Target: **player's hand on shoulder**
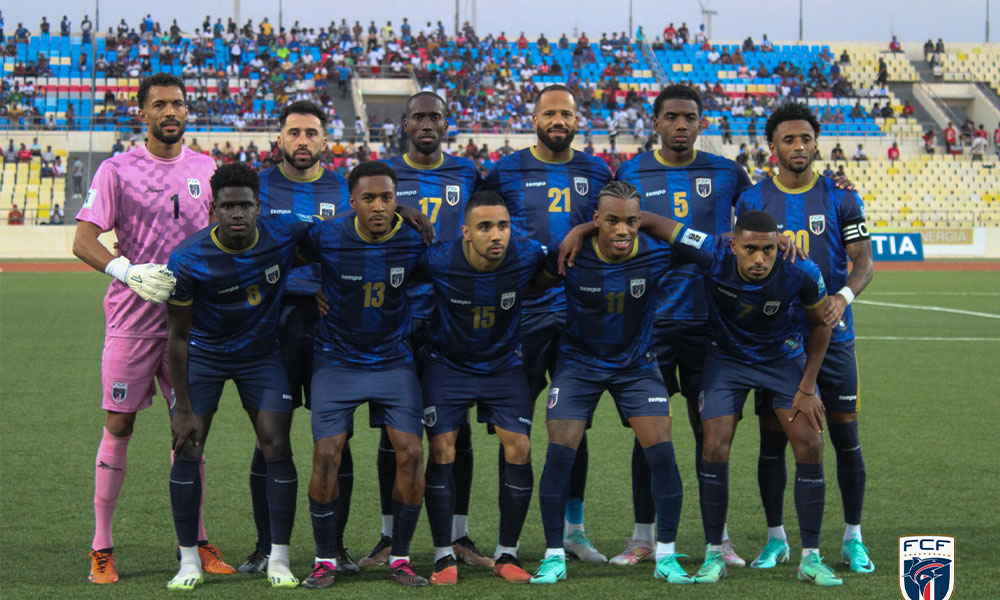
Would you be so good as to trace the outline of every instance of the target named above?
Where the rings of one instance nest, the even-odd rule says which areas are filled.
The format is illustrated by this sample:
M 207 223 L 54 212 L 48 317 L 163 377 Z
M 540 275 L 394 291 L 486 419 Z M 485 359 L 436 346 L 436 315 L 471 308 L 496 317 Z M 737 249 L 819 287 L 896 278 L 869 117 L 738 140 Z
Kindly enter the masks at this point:
M 326 317 L 330 310 L 330 306 L 327 298 L 322 290 L 317 290 L 315 296 L 319 313 L 321 317 Z
M 588 222 L 577 226 L 571 229 L 560 244 L 558 258 L 558 273 L 561 277 L 566 275 L 566 269 L 573 267 L 575 263 L 575 259 L 579 254 L 583 247 L 583 241 L 587 232 L 594 229 L 593 224 Z
M 126 282 L 133 291 L 145 300 L 157 304 L 161 304 L 169 298 L 175 286 L 176 279 L 171 271 L 164 265 L 153 263 L 145 263 L 130 266 L 126 275 Z
M 856 187 L 854 183 L 849 179 L 845 176 L 839 175 L 835 175 L 833 178 L 835 184 L 838 189 L 851 191 L 855 191 Z
M 401 204 L 397 206 L 397 212 L 406 222 L 409 225 L 421 233 L 426 244 L 431 244 L 434 239 L 434 230 L 433 225 L 428 217 L 421 211 L 412 207 Z
M 839 294 L 828 296 L 828 300 L 824 311 L 823 320 L 826 325 L 831 328 L 836 328 L 840 322 L 847 306 L 847 302 L 845 298 Z
M 787 236 L 779 234 L 777 243 L 778 249 L 782 254 L 782 258 L 792 263 L 796 262 L 797 259 L 803 259 L 808 258 L 808 255 Z
M 815 390 L 810 394 L 805 393 L 800 387 L 796 392 L 793 402 L 792 410 L 792 414 L 789 418 L 789 422 L 794 421 L 801 414 L 807 421 L 810 427 L 818 433 L 823 434 L 823 428 L 825 409 L 821 400 Z

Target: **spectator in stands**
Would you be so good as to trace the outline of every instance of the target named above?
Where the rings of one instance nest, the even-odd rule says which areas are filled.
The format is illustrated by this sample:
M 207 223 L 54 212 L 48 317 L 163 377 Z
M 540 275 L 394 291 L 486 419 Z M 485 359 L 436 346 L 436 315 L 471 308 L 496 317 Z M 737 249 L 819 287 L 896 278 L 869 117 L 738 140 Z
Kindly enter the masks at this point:
M 47 146 L 45 151 L 41 152 L 40 156 L 41 160 L 43 166 L 50 165 L 54 162 L 55 158 L 55 154 L 52 150 L 52 145 Z
M 16 203 L 14 203 L 8 214 L 8 225 L 23 225 L 23 214 Z
M 721 60 L 721 56 L 716 47 L 713 46 L 711 50 L 707 53 L 707 58 L 711 64 L 717 64 Z
M 65 112 L 65 117 L 67 129 L 72 130 L 76 128 L 75 123 L 75 118 L 76 114 L 73 102 L 69 102 L 67 105 L 67 108 Z
M 876 81 L 877 86 L 882 87 L 886 86 L 888 82 L 888 73 L 887 64 L 884 59 L 880 57 L 878 64 L 878 72 L 877 76 Z
M 748 129 L 747 134 L 748 134 L 749 142 L 752 147 L 756 147 L 757 143 L 757 138 L 756 119 L 751 118 L 748 125 Z
M 890 52 L 895 53 L 902 52 L 901 45 L 898 40 L 896 35 L 893 35 L 891 40 L 889 44 L 889 48 Z
M 32 156 L 36 156 L 40 157 L 42 153 L 42 149 L 37 137 L 34 137 L 29 147 L 29 150 Z
M 198 153 L 202 153 L 203 151 L 202 147 L 198 144 L 197 138 L 193 138 L 191 144 L 188 146 L 191 151 Z
M 997 127 L 993 133 L 993 141 L 995 153 L 1000 157 L 1000 122 Z
M 853 160 L 860 162 L 868 160 L 867 153 L 862 144 L 858 144 L 856 149 L 853 154 Z
M 47 20 L 47 18 L 43 16 L 40 25 L 40 31 L 42 35 L 49 35 L 50 31 L 50 24 Z
M 846 180 L 846 175 L 845 171 L 844 166 L 842 163 L 840 166 L 839 164 L 837 171 L 835 175 L 836 178 L 845 178 Z
M 71 24 L 69 20 L 67 15 L 64 15 L 61 21 L 60 26 L 60 35 L 64 37 L 70 36 L 71 30 Z
M 970 158 L 974 161 L 982 161 L 988 144 L 987 138 L 977 136 L 973 138 L 970 149 Z
M 50 216 L 49 224 L 56 224 L 60 225 L 64 223 L 64 213 L 63 209 L 60 204 L 56 203 L 51 211 Z
M 836 175 L 829 163 L 827 163 L 824 170 L 823 169 L 822 175 L 825 177 L 832 178 Z
M 962 124 L 960 132 L 960 139 L 963 146 L 971 144 L 975 128 L 973 122 L 967 118 L 963 124 Z
M 850 64 L 851 60 L 847 50 L 845 49 L 844 49 L 841 54 L 838 62 L 841 64 Z
M 943 133 L 945 145 L 946 154 L 952 154 L 952 148 L 957 142 L 957 133 L 951 121 L 949 121 Z
M 938 38 L 935 48 L 935 53 L 938 54 L 943 54 L 945 51 L 945 47 L 942 38 Z
M 18 154 L 15 148 L 13 139 L 9 139 L 9 143 L 7 148 L 4 152 L 4 158 L 5 162 L 15 162 L 18 158 Z
M 74 186 L 73 198 L 82 198 L 84 169 L 82 161 L 78 156 L 72 166 L 72 174 Z
M 61 177 L 65 176 L 66 172 L 61 160 L 61 157 L 57 155 L 52 165 L 53 177 Z
M 763 36 L 760 46 L 760 52 L 774 52 L 773 43 L 769 39 L 766 33 Z
M 839 142 L 837 142 L 834 148 L 831 150 L 830 159 L 834 161 L 845 160 L 845 154 Z
M 910 117 L 914 116 L 915 112 L 915 107 L 907 100 L 904 105 L 901 113 L 902 117 Z
M 886 102 L 885 106 L 881 109 L 880 114 L 881 118 L 895 118 L 895 112 L 891 105 L 891 102 Z
M 923 51 L 925 56 L 925 60 L 929 63 L 931 60 L 932 56 L 935 52 L 935 46 L 932 40 L 928 39 L 925 43 L 923 47 Z
M 728 116 L 723 115 L 719 123 L 719 127 L 722 134 L 722 144 L 732 144 L 733 142 L 731 132 L 731 125 L 727 117 Z
M 748 169 L 749 161 L 750 156 L 746 144 L 740 144 L 740 145 L 735 161 L 739 164 L 746 170 Z
M 900 151 L 898 147 L 898 144 L 894 142 L 887 152 L 887 155 L 890 161 L 894 161 L 899 160 L 900 156 Z
M 924 142 L 924 146 L 926 154 L 934 154 L 935 139 L 936 137 L 934 133 L 933 129 L 929 129 L 923 134 L 922 138 Z
M 864 118 L 864 110 L 861 104 L 860 100 L 857 100 L 851 110 L 850 114 L 851 120 L 856 120 Z
M 26 145 L 22 142 L 18 151 L 17 156 L 17 160 L 20 162 L 30 162 L 31 158 L 31 151 L 27 149 Z

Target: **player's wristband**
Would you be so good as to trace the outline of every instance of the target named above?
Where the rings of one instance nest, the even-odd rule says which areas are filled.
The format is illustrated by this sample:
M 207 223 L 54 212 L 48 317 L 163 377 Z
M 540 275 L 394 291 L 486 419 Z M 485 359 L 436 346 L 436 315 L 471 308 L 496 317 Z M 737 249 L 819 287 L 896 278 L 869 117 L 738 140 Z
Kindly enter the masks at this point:
M 845 285 L 842 289 L 837 292 L 844 297 L 848 306 L 852 303 L 855 298 L 855 294 L 853 292 L 849 287 Z
M 131 265 L 129 259 L 123 256 L 121 256 L 114 259 L 107 264 L 105 268 L 105 273 L 114 278 L 124 283 L 127 283 L 127 274 Z

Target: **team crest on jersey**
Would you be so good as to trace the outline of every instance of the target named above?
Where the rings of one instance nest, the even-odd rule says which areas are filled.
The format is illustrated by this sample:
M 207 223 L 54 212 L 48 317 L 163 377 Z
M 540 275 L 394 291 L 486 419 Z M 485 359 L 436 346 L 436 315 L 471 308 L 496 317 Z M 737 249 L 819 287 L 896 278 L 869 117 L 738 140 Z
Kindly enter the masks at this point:
M 127 397 L 127 393 L 128 383 L 120 382 L 112 382 L 112 398 L 116 403 L 120 403 L 124 401 Z
M 514 306 L 516 298 L 516 292 L 506 292 L 501 295 L 501 302 L 500 302 L 502 310 L 510 310 Z
M 461 190 L 460 186 L 456 185 L 447 185 L 446 190 L 445 199 L 449 206 L 456 206 L 460 200 Z
M 390 269 L 390 284 L 394 287 L 399 287 L 403 283 L 405 270 L 404 267 L 394 267 Z
M 646 282 L 645 278 L 640 278 L 638 279 L 632 279 L 630 282 L 630 291 L 631 295 L 635 298 L 640 298 L 644 294 L 646 286 Z
M 763 307 L 763 313 L 768 316 L 773 315 L 777 313 L 780 307 L 782 301 L 766 301 Z
M 706 198 L 711 195 L 712 191 L 712 180 L 709 178 L 696 178 L 696 191 L 699 196 L 703 198 Z
M 188 190 L 191 197 L 195 199 L 199 198 L 201 195 L 201 183 L 199 179 L 195 178 L 188 178 L 187 181 Z
M 918 536 L 899 536 L 899 588 L 904 600 L 948 600 L 952 596 L 955 585 L 955 536 L 918 535 Z
M 821 235 L 825 230 L 825 215 L 810 215 L 809 220 L 809 229 L 813 234 L 817 235 Z
M 331 217 L 335 215 L 335 205 L 332 203 L 320 203 L 320 216 L 324 218 Z
M 277 283 L 280 278 L 280 265 L 273 265 L 265 270 L 265 277 L 267 282 L 272 285 Z
M 424 423 L 426 427 L 433 427 L 437 421 L 436 406 L 431 406 L 424 409 L 423 413 L 423 417 Z
M 549 409 L 553 408 L 558 404 L 559 387 L 551 387 L 549 391 L 548 397 L 548 401 L 547 405 Z
M 585 177 L 574 177 L 574 189 L 579 195 L 586 196 L 589 191 L 589 180 Z

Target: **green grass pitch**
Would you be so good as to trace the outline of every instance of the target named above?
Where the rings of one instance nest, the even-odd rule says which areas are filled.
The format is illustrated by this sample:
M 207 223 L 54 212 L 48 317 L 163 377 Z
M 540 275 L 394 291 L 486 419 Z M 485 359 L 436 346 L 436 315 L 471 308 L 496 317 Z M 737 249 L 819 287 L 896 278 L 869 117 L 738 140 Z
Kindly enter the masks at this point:
M 447 589 L 404 590 L 385 582 L 382 567 L 338 581 L 332 593 L 354 597 L 650 597 L 668 594 L 675 598 L 899 598 L 897 536 L 941 533 L 957 536 L 957 598 L 1000 598 L 996 568 L 998 521 L 994 508 L 1000 493 L 1000 445 L 994 427 L 1000 419 L 996 395 L 1000 385 L 1000 319 L 858 303 L 856 316 L 862 384 L 861 437 L 869 473 L 863 530 L 878 571 L 869 575 L 850 574 L 839 561 L 842 515 L 832 448 L 826 450 L 827 497 L 822 552 L 846 582 L 842 588 L 822 590 L 795 580 L 799 545 L 790 485 L 785 500 L 786 525 L 793 547 L 793 562 L 770 571 L 735 569 L 720 584 L 664 588 L 667 584 L 653 580 L 651 563 L 628 568 L 570 563 L 568 581 L 549 588 L 509 587 L 485 569 L 460 567 L 460 585 Z M 101 430 L 99 367 L 103 332 L 101 301 L 108 279 L 96 273 L 0 274 L 0 514 L 0 595 L 6 598 L 105 598 L 166 597 L 165 584 L 175 571 L 174 538 L 168 493 L 170 427 L 162 399 L 140 416 L 130 448 L 128 473 L 115 521 L 116 556 L 122 582 L 98 588 L 86 581 L 93 524 L 93 464 Z M 248 492 L 248 469 L 254 438 L 230 384 L 208 442 L 207 526 L 211 540 L 236 564 L 253 548 L 254 536 Z M 620 426 L 608 398 L 601 402 L 590 439 L 591 462 L 585 509 L 586 523 L 598 548 L 610 556 L 620 551 L 632 528 L 629 431 Z M 1000 314 L 1000 272 L 880 272 L 860 300 Z M 766 540 L 756 481 L 757 432 L 751 416 L 734 441 L 729 528 L 738 551 L 749 562 Z M 366 409 L 360 409 L 354 447 L 356 486 L 346 542 L 356 560 L 376 542 L 379 523 L 375 465 L 376 432 L 365 428 Z M 693 460 L 693 444 L 683 402 L 675 402 L 674 438 L 686 492 L 678 544 L 686 570 L 695 572 L 703 555 L 703 538 Z M 489 553 L 496 543 L 496 443 L 476 426 L 476 473 L 470 522 L 472 537 Z M 305 495 L 312 462 L 307 411 L 297 412 L 293 433 L 301 494 L 292 549 L 293 570 L 304 577 L 312 562 L 312 539 Z M 200 598 L 287 596 L 288 592 L 271 591 L 262 577 L 209 575 L 195 594 Z M 531 570 L 544 550 L 536 495 L 522 537 L 521 558 Z M 429 529 L 422 517 L 411 553 L 416 570 L 428 575 L 433 560 Z M 542 469 L 546 441 L 540 406 L 533 435 L 536 483 Z M 889 340 L 882 337 L 979 338 L 975 340 Z

